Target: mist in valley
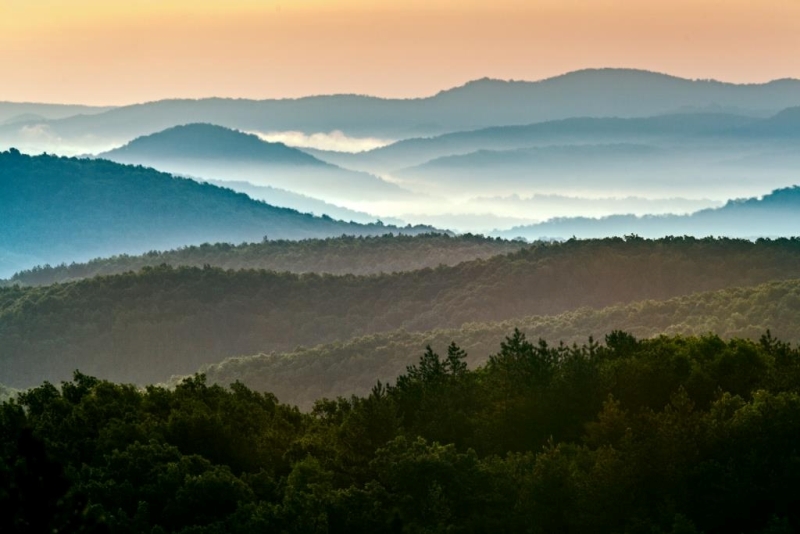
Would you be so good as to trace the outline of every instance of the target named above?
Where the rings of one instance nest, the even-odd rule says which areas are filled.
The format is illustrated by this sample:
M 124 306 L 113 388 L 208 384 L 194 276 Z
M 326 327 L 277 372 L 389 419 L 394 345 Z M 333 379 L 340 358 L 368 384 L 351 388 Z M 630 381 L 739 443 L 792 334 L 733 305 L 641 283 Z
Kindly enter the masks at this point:
M 730 199 L 756 197 L 796 183 L 800 119 L 794 108 L 764 117 L 726 113 L 684 113 L 638 118 L 575 118 L 520 125 L 503 126 L 398 140 L 350 136 L 340 131 L 304 133 L 298 130 L 248 133 L 207 124 L 192 124 L 163 130 L 102 151 L 88 144 L 78 150 L 67 148 L 59 139 L 51 140 L 65 156 L 94 148 L 94 156 L 218 183 L 280 206 L 344 220 L 426 224 L 458 232 L 491 233 L 559 218 L 683 214 L 720 206 Z
M 800 81 L 792 52 L 800 49 L 800 5 L 782 0 L 755 3 L 671 2 L 440 1 L 412 2 L 147 1 L 121 2 L 0 2 L 0 55 L 3 72 L 0 100 L 0 532 L 101 534 L 364 533 L 788 534 L 800 531 Z M 584 68 L 624 64 L 675 72 L 681 76 L 634 68 Z

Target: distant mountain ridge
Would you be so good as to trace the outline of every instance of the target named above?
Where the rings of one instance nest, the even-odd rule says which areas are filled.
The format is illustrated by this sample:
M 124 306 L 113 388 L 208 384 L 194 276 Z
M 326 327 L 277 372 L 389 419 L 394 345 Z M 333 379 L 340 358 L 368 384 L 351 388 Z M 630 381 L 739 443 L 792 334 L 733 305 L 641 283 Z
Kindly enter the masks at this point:
M 800 235 L 800 185 L 774 191 L 760 198 L 731 200 L 721 207 L 704 209 L 688 215 L 667 215 L 649 216 L 617 215 L 600 218 L 577 217 L 553 219 L 542 223 L 517 227 L 494 233 L 498 237 L 512 238 L 521 237 L 531 240 L 547 237 L 552 238 L 594 238 L 635 234 L 643 237 L 654 238 L 669 236 L 720 236 L 744 238 L 773 237 L 792 237 Z
M 0 276 L 7 276 L 18 270 L 44 264 L 88 260 L 96 257 L 124 253 L 141 253 L 155 249 L 166 249 L 207 242 L 226 242 L 261 241 L 266 235 L 271 239 L 295 239 L 349 235 L 380 235 L 391 232 L 412 234 L 433 231 L 430 227 L 400 228 L 377 224 L 365 225 L 336 221 L 328 217 L 318 217 L 272 206 L 231 190 L 139 167 L 121 165 L 110 161 L 46 156 L 25 156 L 14 150 L 0 154 L 0 211 L 3 215 L 3 223 L 0 227 Z
M 612 191 L 618 188 L 646 186 L 648 173 L 665 168 L 685 156 L 670 149 L 642 144 L 620 143 L 616 144 L 586 144 L 560 145 L 504 150 L 481 150 L 461 155 L 441 156 L 423 164 L 395 171 L 392 175 L 405 182 L 407 187 L 431 189 L 442 193 L 457 188 L 479 195 L 496 194 L 502 195 L 548 193 L 591 190 L 595 194 L 600 194 L 607 188 Z
M 38 122 L 47 120 L 47 118 L 41 115 L 33 113 L 21 113 L 23 114 L 12 116 L 4 120 L 0 121 L 0 125 L 20 124 L 21 123 Z
M 662 155 L 664 151 L 656 147 L 642 144 L 619 144 L 579 145 L 557 145 L 545 147 L 517 148 L 506 150 L 493 150 L 481 149 L 467 154 L 446 156 L 433 159 L 421 165 L 402 170 L 397 174 L 402 177 L 417 170 L 425 170 L 435 172 L 453 168 L 473 171 L 482 166 L 513 166 L 524 164 L 537 163 L 541 165 L 550 165 L 581 166 L 587 163 L 595 164 L 599 161 L 613 161 L 621 157 L 650 157 Z
M 138 163 L 144 158 L 161 159 L 225 159 L 260 162 L 278 165 L 299 165 L 324 166 L 328 164 L 304 152 L 281 143 L 263 141 L 256 136 L 215 125 L 203 123 L 196 123 L 172 127 L 160 132 L 138 138 L 121 147 L 99 155 L 99 157 L 123 163 Z
M 748 125 L 743 126 L 733 132 L 740 135 L 763 136 L 774 138 L 783 138 L 796 139 L 800 138 L 800 106 L 787 108 L 768 118 L 759 121 L 755 121 Z
M 195 176 L 208 180 L 247 181 L 257 185 L 272 186 L 310 196 L 344 200 L 361 199 L 380 199 L 411 196 L 408 192 L 393 184 L 367 173 L 347 170 L 320 160 L 300 150 L 283 144 L 265 141 L 254 135 L 212 124 L 194 123 L 174 127 L 146 136 L 135 139 L 124 146 L 101 154 L 97 157 L 121 163 L 146 165 L 171 173 Z
M 8 123 L 10 119 L 14 119 L 33 120 L 61 119 L 81 114 L 87 115 L 92 114 L 97 114 L 114 109 L 110 106 L 97 106 L 41 103 L 23 102 L 12 102 L 0 101 L 0 124 Z
M 462 155 L 481 150 L 514 150 L 561 144 L 642 143 L 655 140 L 690 144 L 699 139 L 729 142 L 740 138 L 749 142 L 759 138 L 781 141 L 800 138 L 800 107 L 784 109 L 768 118 L 758 118 L 726 113 L 683 113 L 631 118 L 609 117 L 575 117 L 531 123 L 489 127 L 473 130 L 455 132 L 429 137 L 417 137 L 401 140 L 386 146 L 359 153 L 343 153 L 310 149 L 302 149 L 318 158 L 339 165 L 361 170 L 390 172 L 425 163 L 433 159 L 447 156 Z
M 582 117 L 513 126 L 501 126 L 405 140 L 366 152 L 350 154 L 309 150 L 315 157 L 346 167 L 390 176 L 408 189 L 441 194 L 457 186 L 463 196 L 558 194 L 569 195 L 576 190 L 588 196 L 637 196 L 672 197 L 676 188 L 684 195 L 721 199 L 757 194 L 766 189 L 776 189 L 796 182 L 797 144 L 800 139 L 800 108 L 788 108 L 765 119 L 726 114 L 677 114 L 638 118 L 600 118 Z
M 797 101 L 800 79 L 786 78 L 760 83 L 740 84 L 707 79 L 690 79 L 646 70 L 626 68 L 587 68 L 536 81 L 520 81 L 485 78 L 468 82 L 462 86 L 440 92 L 434 97 L 455 101 L 485 98 L 502 93 L 505 98 L 517 102 L 530 98 L 532 92 L 537 92 L 537 98 L 547 99 L 550 105 L 572 105 L 572 113 L 566 117 L 613 117 L 628 118 L 684 112 L 717 112 L 766 116 L 786 108 L 800 105 Z M 562 114 L 552 112 L 545 120 L 554 120 Z M 522 110 L 523 117 L 531 110 Z M 590 98 L 578 99 L 579 95 Z
M 800 106 L 800 80 L 779 80 L 762 84 L 740 85 L 713 81 L 691 80 L 651 72 L 628 69 L 596 69 L 579 71 L 535 82 L 512 82 L 492 80 L 480 80 L 424 98 L 408 99 L 390 99 L 353 95 L 314 96 L 295 99 L 267 100 L 204 99 L 200 100 L 167 100 L 116 108 L 91 117 L 81 116 L 41 123 L 46 132 L 63 140 L 74 140 L 91 136 L 121 143 L 180 124 L 192 122 L 207 122 L 247 131 L 285 131 L 324 132 L 340 130 L 351 136 L 377 136 L 401 138 L 502 125 L 522 124 L 580 116 L 591 117 L 634 117 L 651 116 L 685 110 L 719 110 L 757 116 L 767 116 L 789 107 Z M 12 127 L 1 127 L 0 142 L 13 141 L 19 133 Z

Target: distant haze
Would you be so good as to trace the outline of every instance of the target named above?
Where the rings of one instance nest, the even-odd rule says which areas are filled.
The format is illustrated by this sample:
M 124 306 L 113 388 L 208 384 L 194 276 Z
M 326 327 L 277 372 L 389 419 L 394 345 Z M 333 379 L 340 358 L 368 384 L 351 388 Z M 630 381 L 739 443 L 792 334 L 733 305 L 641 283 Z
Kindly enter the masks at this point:
M 352 137 L 338 130 L 323 132 L 308 134 L 298 131 L 251 132 L 267 142 L 280 142 L 290 146 L 342 152 L 357 152 L 370 150 L 389 145 L 393 141 L 371 137 Z
M 0 100 L 120 105 L 166 98 L 220 96 L 258 98 L 291 97 L 324 93 L 354 93 L 393 97 L 425 96 L 479 77 L 535 80 L 586 67 L 634 67 L 669 73 L 690 78 L 712 78 L 735 82 L 757 82 L 786 77 L 800 77 L 800 63 L 796 58 L 800 45 L 800 3 L 795 0 L 668 0 L 625 2 L 617 0 L 323 0 L 139 0 L 135 2 L 112 2 L 97 0 L 7 0 L 0 3 L 0 65 L 4 65 Z

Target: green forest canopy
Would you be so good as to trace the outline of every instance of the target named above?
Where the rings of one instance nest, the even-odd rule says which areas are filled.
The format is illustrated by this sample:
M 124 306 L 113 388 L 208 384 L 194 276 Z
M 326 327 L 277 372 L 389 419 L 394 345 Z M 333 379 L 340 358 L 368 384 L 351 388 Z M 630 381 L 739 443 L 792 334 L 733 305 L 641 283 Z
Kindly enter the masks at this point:
M 800 277 L 800 239 L 758 240 L 671 238 L 651 241 L 633 237 L 533 245 L 512 254 L 419 271 L 369 276 L 301 275 L 252 270 L 226 271 L 215 268 L 164 267 L 43 287 L 13 287 L 0 289 L 0 375 L 9 387 L 28 387 L 44 379 L 65 380 L 75 368 L 108 379 L 146 384 L 165 380 L 174 374 L 185 374 L 228 357 L 289 350 L 402 328 L 413 331 L 460 327 L 466 323 L 509 320 L 533 315 L 553 315 L 583 307 L 598 308 L 641 300 L 661 300 L 691 293 Z
M 427 345 L 442 351 L 455 339 L 470 355 L 464 360 L 473 368 L 484 364 L 506 334 L 516 328 L 532 339 L 560 340 L 568 345 L 585 343 L 589 336 L 622 329 L 640 338 L 650 338 L 662 335 L 695 335 L 716 334 L 727 340 L 734 337 L 756 339 L 769 330 L 779 338 L 796 343 L 800 342 L 800 279 L 740 288 L 734 288 L 683 296 L 663 301 L 647 300 L 600 309 L 583 308 L 558 315 L 528 317 L 500 322 L 467 324 L 457 329 L 439 329 L 423 332 L 401 330 L 369 335 L 346 341 L 299 349 L 286 353 L 275 353 L 231 358 L 202 368 L 210 383 L 226 385 L 239 381 L 255 390 L 272 392 L 283 402 L 309 410 L 317 398 L 368 394 L 377 379 L 386 382 L 394 381 Z M 177 383 L 181 378 L 175 377 L 172 382 Z
M 119 385 L 78 373 L 58 388 L 46 383 L 0 406 L 0 505 L 1 531 L 140 532 L 199 534 L 270 532 L 299 533 L 427 533 L 466 532 L 709 534 L 743 533 L 788 534 L 800 527 L 800 452 L 800 352 L 768 335 L 755 340 L 676 336 L 642 340 L 615 330 L 604 341 L 572 347 L 534 343 L 515 330 L 480 369 L 467 370 L 464 351 L 454 343 L 442 354 L 428 350 L 391 385 L 378 384 L 366 396 L 318 401 L 309 415 L 278 402 L 272 394 L 254 392 L 238 382 L 227 388 L 209 385 L 202 374 L 186 380 L 173 389 Z
M 117 274 L 162 265 L 202 267 L 208 265 L 225 269 L 261 269 L 302 273 L 306 272 L 361 275 L 409 271 L 442 265 L 454 265 L 465 261 L 518 251 L 528 245 L 524 242 L 490 238 L 468 234 L 456 236 L 440 233 L 426 233 L 417 235 L 345 236 L 325 239 L 287 240 L 276 240 L 236 245 L 223 243 L 189 246 L 163 252 L 153 251 L 138 256 L 122 255 L 95 259 L 88 262 L 35 267 L 15 274 L 5 284 L 44 285 L 104 275 Z

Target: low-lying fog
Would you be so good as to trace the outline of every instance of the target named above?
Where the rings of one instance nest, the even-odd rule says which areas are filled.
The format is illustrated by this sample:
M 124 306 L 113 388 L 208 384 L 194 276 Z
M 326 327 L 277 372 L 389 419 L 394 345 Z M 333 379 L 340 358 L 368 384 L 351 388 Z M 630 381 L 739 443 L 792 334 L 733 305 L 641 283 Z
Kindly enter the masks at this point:
M 261 140 L 293 146 L 319 160 L 312 166 L 245 161 L 239 158 L 157 157 L 114 161 L 143 164 L 171 173 L 216 182 L 278 206 L 359 222 L 379 220 L 394 224 L 428 224 L 461 232 L 485 233 L 567 217 L 602 217 L 622 214 L 643 215 L 686 214 L 721 205 L 731 199 L 763 196 L 771 191 L 800 182 L 796 169 L 800 166 L 800 155 L 792 140 L 739 136 L 666 136 L 650 134 L 562 134 L 544 139 L 539 131 L 525 126 L 522 131 L 470 132 L 395 142 L 389 139 L 350 136 L 339 131 L 308 133 L 297 131 L 254 132 Z M 21 133 L 15 142 L 22 151 L 33 154 L 44 152 L 71 155 L 101 154 L 122 144 L 86 136 L 81 143 L 65 145 L 43 125 L 15 125 Z

